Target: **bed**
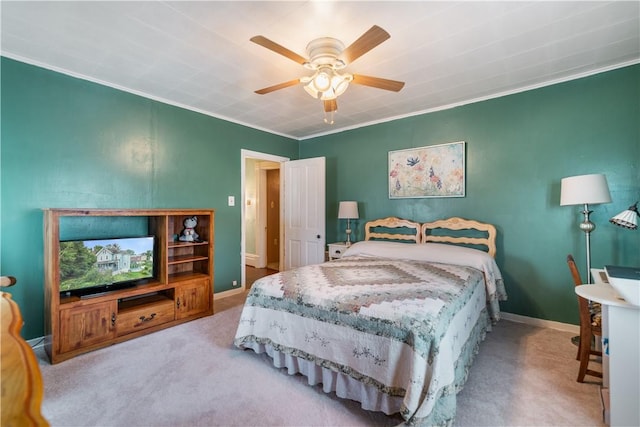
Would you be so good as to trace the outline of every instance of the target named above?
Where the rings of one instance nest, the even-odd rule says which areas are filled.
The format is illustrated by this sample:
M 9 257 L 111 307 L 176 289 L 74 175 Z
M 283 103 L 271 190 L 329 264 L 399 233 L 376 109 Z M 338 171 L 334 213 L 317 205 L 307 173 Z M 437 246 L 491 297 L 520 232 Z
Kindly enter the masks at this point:
M 394 217 L 368 222 L 365 226 L 365 240 L 351 245 L 340 259 L 281 272 L 258 280 L 253 285 L 243 308 L 234 342 L 236 347 L 270 355 L 275 367 L 287 369 L 288 373 L 305 375 L 310 385 L 321 384 L 325 392 L 360 402 L 363 409 L 391 414 L 399 413 L 408 425 L 452 425 L 455 416 L 457 392 L 462 388 L 475 355 L 486 333 L 500 317 L 499 301 L 507 298 L 501 274 L 494 260 L 496 249 L 496 230 L 492 225 L 459 218 L 453 218 L 422 224 Z

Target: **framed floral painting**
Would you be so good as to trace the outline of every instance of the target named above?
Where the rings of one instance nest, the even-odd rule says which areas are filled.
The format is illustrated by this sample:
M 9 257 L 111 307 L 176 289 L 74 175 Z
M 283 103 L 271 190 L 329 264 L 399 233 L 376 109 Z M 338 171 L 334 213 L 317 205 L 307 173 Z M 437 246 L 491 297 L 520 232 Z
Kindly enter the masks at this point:
M 388 152 L 389 190 L 389 199 L 404 198 L 457 197 L 465 197 L 465 141 L 393 151 Z

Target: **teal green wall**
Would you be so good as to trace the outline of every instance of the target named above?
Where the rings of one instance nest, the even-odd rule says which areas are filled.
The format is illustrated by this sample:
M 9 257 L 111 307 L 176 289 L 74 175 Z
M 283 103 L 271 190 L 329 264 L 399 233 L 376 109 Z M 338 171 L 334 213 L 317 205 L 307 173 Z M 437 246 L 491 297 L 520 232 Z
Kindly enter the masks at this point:
M 239 200 L 241 193 L 241 148 L 293 158 L 298 158 L 298 141 L 270 134 L 15 61 L 3 57 L 1 64 L 1 274 L 16 276 L 20 282 L 10 291 L 21 308 L 25 321 L 23 336 L 31 338 L 43 335 L 43 246 L 42 207 L 126 208 L 216 208 L 215 292 L 231 289 L 231 281 L 241 279 L 240 258 L 240 203 L 228 208 L 226 196 L 233 195 Z
M 607 220 L 640 198 L 640 65 L 506 97 L 300 142 L 266 133 L 4 58 L 1 63 L 1 126 L 0 177 L 1 199 L 0 274 L 19 277 L 19 284 L 11 290 L 25 317 L 24 335 L 27 339 L 43 335 L 43 268 L 42 207 L 136 208 L 193 207 L 216 209 L 215 292 L 230 289 L 232 280 L 240 280 L 240 205 L 227 207 L 228 194 L 240 199 L 241 148 L 293 158 L 323 156 L 327 157 L 327 241 L 340 240 L 344 226 L 336 221 L 338 200 L 359 200 L 361 217 L 355 234 L 361 239 L 363 221 L 391 214 L 423 221 L 455 215 L 496 223 L 499 233 L 497 261 L 505 276 L 510 298 L 502 307 L 511 313 L 577 324 L 576 304 L 564 258 L 571 251 L 584 266 L 584 237 L 578 229 L 579 207 L 559 207 L 559 185 L 561 177 L 589 173 L 606 173 L 614 202 L 593 207 L 592 219 L 598 226 L 592 237 L 593 265 L 613 264 L 640 265 L 640 234 L 610 225 Z M 391 150 L 460 141 L 467 141 L 467 194 L 466 198 L 389 200 L 387 196 L 387 153 Z
M 640 199 L 640 65 L 617 70 L 539 89 L 443 111 L 422 115 L 300 142 L 300 158 L 325 156 L 327 160 L 327 214 L 328 242 L 343 239 L 343 227 L 336 219 L 338 200 L 358 200 L 360 209 L 357 236 L 362 239 L 362 225 L 366 220 L 392 215 L 423 221 L 452 216 L 472 218 L 495 224 L 499 232 L 497 261 L 504 275 L 509 298 L 502 306 L 505 311 L 538 318 L 578 324 L 577 305 L 572 283 L 565 261 L 567 253 L 575 254 L 585 280 L 585 251 L 584 234 L 576 227 L 581 218 L 579 206 L 559 206 L 560 179 L 564 177 L 592 173 L 606 173 L 613 203 L 593 206 L 592 220 L 598 227 L 592 235 L 592 267 L 601 267 L 605 264 L 640 266 L 640 231 L 631 231 L 609 224 L 608 219 Z M 466 140 L 466 198 L 388 199 L 387 184 L 387 153 L 392 150 Z

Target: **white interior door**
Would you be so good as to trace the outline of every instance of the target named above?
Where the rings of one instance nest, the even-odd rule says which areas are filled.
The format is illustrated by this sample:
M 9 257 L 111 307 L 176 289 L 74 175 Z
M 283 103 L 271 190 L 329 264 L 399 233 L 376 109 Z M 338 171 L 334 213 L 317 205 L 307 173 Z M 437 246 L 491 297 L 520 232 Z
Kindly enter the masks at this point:
M 283 162 L 284 171 L 281 175 L 282 186 L 284 234 L 281 247 L 284 253 L 279 258 L 285 262 L 280 268 L 286 270 L 305 265 L 324 262 L 325 243 L 325 157 Z

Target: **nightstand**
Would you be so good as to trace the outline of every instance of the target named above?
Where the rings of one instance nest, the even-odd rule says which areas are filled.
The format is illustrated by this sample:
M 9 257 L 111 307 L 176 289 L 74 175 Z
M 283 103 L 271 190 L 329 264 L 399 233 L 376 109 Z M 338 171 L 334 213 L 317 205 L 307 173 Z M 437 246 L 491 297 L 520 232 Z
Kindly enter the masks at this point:
M 341 258 L 344 253 L 348 247 L 344 242 L 337 242 L 339 243 L 334 243 L 328 244 L 328 252 L 329 260 L 333 260 Z

